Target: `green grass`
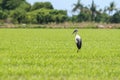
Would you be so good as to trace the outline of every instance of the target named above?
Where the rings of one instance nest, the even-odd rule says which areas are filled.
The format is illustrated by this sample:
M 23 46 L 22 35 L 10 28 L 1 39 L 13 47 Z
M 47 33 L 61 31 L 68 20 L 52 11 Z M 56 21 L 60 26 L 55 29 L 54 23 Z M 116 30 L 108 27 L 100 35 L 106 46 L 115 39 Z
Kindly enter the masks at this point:
M 77 49 L 74 40 L 74 35 L 72 35 L 72 33 L 73 29 L 0 29 L 0 80 L 83 80 L 120 80 L 120 30 L 114 29 L 81 29 L 80 28 L 79 33 L 81 36 L 83 41 L 83 45 L 81 50 L 77 54 Z

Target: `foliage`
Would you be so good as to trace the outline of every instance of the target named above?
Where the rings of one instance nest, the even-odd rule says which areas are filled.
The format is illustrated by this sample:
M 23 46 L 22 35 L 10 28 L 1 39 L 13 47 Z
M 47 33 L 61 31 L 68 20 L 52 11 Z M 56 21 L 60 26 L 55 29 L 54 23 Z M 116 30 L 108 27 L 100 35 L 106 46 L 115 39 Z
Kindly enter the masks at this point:
M 90 8 L 91 12 L 91 17 L 92 21 L 95 21 L 95 17 L 97 10 L 96 11 L 96 6 L 94 2 L 94 0 L 92 0 L 92 3 Z
M 78 22 L 89 21 L 91 21 L 91 16 L 89 11 L 83 11 L 85 12 L 81 12 L 77 17 L 78 18 Z
M 107 22 L 108 24 L 110 17 L 105 13 L 100 13 L 95 17 L 95 21 L 98 22 L 104 22 L 102 23 Z
M 17 8 L 17 6 L 18 8 L 20 4 L 24 1 L 26 0 L 2 0 L 1 6 L 3 10 L 13 10 Z
M 74 15 L 73 18 L 76 22 L 88 21 L 103 22 L 110 23 L 111 22 L 119 22 L 119 20 L 117 21 L 117 18 L 115 21 L 115 15 L 118 14 L 118 8 L 116 8 L 116 5 L 114 1 L 110 3 L 108 7 L 105 7 L 104 11 L 101 10 L 103 9 L 97 10 L 97 7 L 95 3 L 94 4 L 94 0 L 92 0 L 92 2 L 90 6 L 90 8 L 83 5 L 80 1 L 81 0 L 77 0 L 79 1 L 75 4 L 74 5 L 73 9 L 72 10 L 73 12 L 77 12 L 79 10 L 77 17 L 76 16 L 76 19 Z M 108 10 L 109 14 L 107 12 Z M 114 15 L 113 13 L 114 10 Z M 91 19 L 90 17 L 91 15 Z M 112 18 L 112 21 L 111 20 Z
M 74 5 L 74 8 L 72 10 L 73 12 L 78 11 L 76 10 L 82 11 L 83 7 L 83 5 L 80 1 L 81 0 L 78 0 L 78 2 L 76 4 L 72 4 Z
M 78 19 L 77 15 L 72 15 L 72 17 L 68 17 L 70 18 L 68 20 L 74 23 L 74 22 L 78 22 L 77 17 Z
M 7 17 L 7 18 L 11 17 L 13 21 L 11 22 L 16 23 L 32 23 L 36 24 L 36 23 L 40 24 L 53 22 L 60 23 L 66 21 L 67 15 L 67 11 L 61 10 L 55 10 L 50 2 L 36 2 L 35 4 L 31 5 L 30 4 L 25 1 L 27 0 L 18 0 L 20 1 L 16 0 L 18 1 L 14 0 L 1 0 L 0 2 L 1 10 L 0 15 L 1 13 L 0 18 L 2 19 Z M 8 14 L 8 16 L 5 15 Z M 7 12 L 9 13 L 6 13 Z
M 62 10 L 56 10 L 44 9 L 40 9 L 38 10 L 32 11 L 28 13 L 27 12 L 26 19 L 28 19 L 29 21 L 26 22 L 32 21 L 30 22 L 33 23 L 34 23 L 35 20 L 35 23 L 43 24 L 44 23 L 57 22 L 55 23 L 64 22 L 66 20 L 67 16 L 67 15 L 66 11 Z M 29 19 L 28 18 L 29 15 Z M 30 19 L 30 18 L 31 18 L 32 19 Z
M 16 22 L 20 23 L 24 22 L 26 12 L 24 10 L 20 9 L 15 9 L 17 10 L 11 11 L 11 17 L 13 17 L 14 21 L 18 21 Z
M 29 12 L 31 8 L 31 5 L 30 4 L 26 2 L 22 2 L 18 8 L 16 9 L 21 9 L 27 11 L 25 12 Z
M 111 19 L 111 22 L 114 23 L 120 23 L 120 11 L 119 11 L 115 13 Z
M 31 9 L 31 10 L 35 10 L 43 8 L 49 9 L 53 9 L 53 7 L 51 3 L 49 2 L 38 2 L 34 3 L 34 4 Z
M 111 13 L 115 10 L 117 10 L 116 6 L 114 0 L 113 3 L 112 1 L 107 9 L 108 10 L 110 15 L 111 15 Z
M 32 12 L 28 12 L 25 17 L 25 23 L 37 23 L 36 17 L 38 17 L 36 15 L 38 14 L 34 11 Z
M 25 0 L 0 0 L 0 19 L 3 21 L 9 19 L 11 19 L 13 23 L 25 23 L 42 24 L 46 24 L 54 22 L 55 23 L 62 23 L 67 21 L 74 22 L 95 22 L 114 23 L 119 23 L 119 18 L 118 20 L 119 15 L 119 11 L 114 1 L 110 3 L 108 7 L 104 7 L 106 8 L 104 10 L 100 9 L 98 10 L 96 5 L 94 1 L 95 0 L 92 0 L 92 3 L 88 6 L 84 6 L 81 2 L 81 0 L 78 0 L 77 3 L 73 4 L 74 8 L 73 6 L 72 12 L 78 12 L 77 13 L 79 14 L 74 15 L 74 13 L 73 14 L 73 16 L 68 16 L 66 10 L 58 10 L 54 9 L 53 5 L 49 2 L 37 2 L 32 5 L 30 4 Z
M 0 19 L 6 19 L 7 17 L 7 13 L 1 10 L 0 11 Z

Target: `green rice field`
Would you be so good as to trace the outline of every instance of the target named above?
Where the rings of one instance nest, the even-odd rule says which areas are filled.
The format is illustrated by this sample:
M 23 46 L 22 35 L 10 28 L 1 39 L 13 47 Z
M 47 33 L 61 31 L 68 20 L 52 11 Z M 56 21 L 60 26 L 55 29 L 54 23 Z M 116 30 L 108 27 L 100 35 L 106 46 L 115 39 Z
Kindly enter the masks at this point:
M 120 30 L 118 29 L 79 29 L 79 34 L 82 38 L 83 44 L 81 49 L 77 54 L 77 48 L 74 39 L 75 35 L 71 35 L 74 29 L 0 29 L 0 80 L 120 80 Z

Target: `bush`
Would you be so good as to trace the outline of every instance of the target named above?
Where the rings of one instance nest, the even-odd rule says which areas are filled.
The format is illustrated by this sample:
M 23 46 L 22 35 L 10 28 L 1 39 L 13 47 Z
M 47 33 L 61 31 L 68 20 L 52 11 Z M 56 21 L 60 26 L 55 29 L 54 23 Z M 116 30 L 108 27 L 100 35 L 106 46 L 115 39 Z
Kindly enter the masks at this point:
M 15 9 L 17 10 L 11 11 L 11 16 L 15 22 L 16 20 L 17 22 L 18 23 L 22 23 L 26 21 L 24 21 L 25 19 L 26 12 L 24 10 L 20 9 Z
M 98 22 L 109 22 L 110 18 L 106 13 L 101 13 L 97 14 L 97 16 L 95 17 L 95 21 Z
M 63 10 L 56 10 L 44 9 L 41 9 L 33 11 L 27 13 L 26 18 L 26 22 L 29 23 L 36 23 L 41 24 L 54 22 L 59 23 L 66 21 L 67 17 L 67 12 Z
M 6 19 L 7 17 L 7 13 L 1 10 L 0 11 L 0 19 Z

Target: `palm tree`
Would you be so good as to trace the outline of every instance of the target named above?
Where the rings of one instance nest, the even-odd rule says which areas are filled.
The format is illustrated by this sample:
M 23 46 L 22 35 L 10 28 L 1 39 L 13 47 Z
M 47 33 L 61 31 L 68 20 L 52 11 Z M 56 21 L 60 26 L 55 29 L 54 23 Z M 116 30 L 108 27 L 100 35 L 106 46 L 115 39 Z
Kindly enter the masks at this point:
M 83 7 L 83 6 L 80 1 L 81 0 L 77 0 L 79 1 L 75 4 L 72 5 L 74 5 L 74 9 L 73 7 L 72 12 L 76 12 L 77 10 L 82 11 Z
M 108 9 L 106 8 L 108 7 L 104 7 L 103 13 L 106 13 Z
M 109 15 L 111 15 L 114 10 L 117 10 L 115 2 L 113 0 L 113 3 L 112 1 L 107 9 L 109 11 Z
M 96 11 L 96 6 L 94 2 L 94 0 L 92 0 L 92 3 L 90 8 L 91 12 L 91 17 L 93 22 L 94 20 L 96 15 L 97 9 Z

